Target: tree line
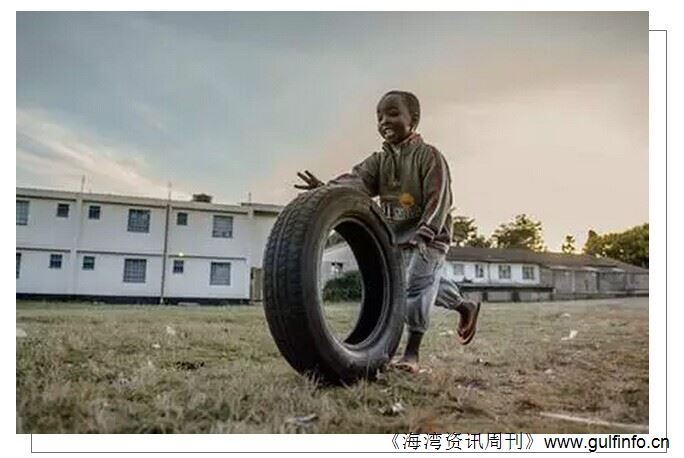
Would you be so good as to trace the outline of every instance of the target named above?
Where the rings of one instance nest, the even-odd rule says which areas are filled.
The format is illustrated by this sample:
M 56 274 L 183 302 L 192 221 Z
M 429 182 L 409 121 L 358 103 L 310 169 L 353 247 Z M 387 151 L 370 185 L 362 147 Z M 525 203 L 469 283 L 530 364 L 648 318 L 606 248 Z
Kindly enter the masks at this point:
M 516 215 L 513 221 L 500 224 L 490 237 L 480 234 L 474 219 L 466 216 L 457 215 L 453 217 L 452 245 L 461 247 L 510 248 L 526 249 L 539 252 L 550 251 L 544 243 L 543 236 L 542 223 L 525 214 Z M 587 239 L 581 253 L 599 257 L 608 257 L 648 269 L 649 225 L 645 223 L 628 229 L 622 232 L 599 234 L 593 230 L 589 230 Z M 561 253 L 572 254 L 576 253 L 576 241 L 573 235 L 567 235 L 560 248 Z

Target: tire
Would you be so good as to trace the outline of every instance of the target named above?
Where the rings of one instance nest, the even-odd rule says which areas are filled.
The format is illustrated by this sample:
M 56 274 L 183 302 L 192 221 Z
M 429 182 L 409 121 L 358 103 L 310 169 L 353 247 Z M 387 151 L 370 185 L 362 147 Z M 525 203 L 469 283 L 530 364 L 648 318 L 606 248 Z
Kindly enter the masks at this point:
M 301 194 L 285 207 L 277 219 L 269 237 L 264 258 L 264 309 L 270 331 L 281 353 L 295 370 L 325 383 L 348 384 L 363 378 L 373 379 L 379 370 L 394 354 L 400 341 L 403 328 L 405 308 L 405 294 L 403 266 L 400 249 L 394 244 L 392 232 L 381 214 L 379 207 L 364 194 L 351 188 L 327 186 Z M 363 282 L 363 293 L 359 315 L 352 331 L 342 342 L 335 337 L 326 324 L 322 309 L 322 300 L 319 291 L 319 270 L 326 239 L 333 228 L 348 242 L 356 258 Z

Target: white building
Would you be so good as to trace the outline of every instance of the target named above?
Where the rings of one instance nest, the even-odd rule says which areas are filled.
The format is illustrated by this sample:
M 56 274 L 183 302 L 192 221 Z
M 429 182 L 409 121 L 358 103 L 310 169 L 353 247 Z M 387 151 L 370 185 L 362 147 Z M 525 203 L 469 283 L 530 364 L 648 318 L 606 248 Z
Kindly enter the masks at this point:
M 503 261 L 499 262 L 492 262 L 481 259 L 466 260 L 450 259 L 444 264 L 441 275 L 460 283 L 470 283 L 486 285 L 536 285 L 540 284 L 539 266 L 535 264 L 512 263 Z M 355 257 L 346 243 L 341 243 L 330 247 L 325 250 L 323 260 L 321 264 L 321 275 L 323 283 L 346 272 L 359 270 Z
M 321 286 L 324 286 L 327 281 L 349 271 L 357 271 L 358 267 L 356 259 L 349 246 L 345 241 L 331 246 L 325 249 L 320 267 L 320 277 Z
M 209 196 L 198 195 L 193 201 L 185 201 L 22 188 L 16 188 L 16 288 L 17 296 L 55 296 L 109 298 L 157 301 L 239 300 L 260 299 L 262 257 L 268 235 L 281 207 L 261 204 L 224 205 L 211 203 Z
M 450 247 L 441 275 L 455 281 L 466 296 L 476 300 L 499 301 L 520 300 L 524 301 L 622 296 L 629 295 L 648 295 L 648 270 L 609 258 L 599 258 L 583 254 L 539 253 L 528 250 L 466 247 Z M 344 243 L 329 247 L 324 251 L 321 275 L 322 283 L 345 272 L 359 270 L 356 261 L 348 245 Z

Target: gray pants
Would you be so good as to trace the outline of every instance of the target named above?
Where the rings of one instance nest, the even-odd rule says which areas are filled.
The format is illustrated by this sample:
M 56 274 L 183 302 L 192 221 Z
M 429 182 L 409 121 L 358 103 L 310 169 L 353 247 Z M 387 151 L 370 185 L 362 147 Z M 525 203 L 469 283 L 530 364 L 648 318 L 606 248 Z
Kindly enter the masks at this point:
M 425 257 L 421 255 L 418 249 L 414 247 L 407 247 L 402 249 L 407 288 L 407 309 L 406 322 L 409 331 L 424 333 L 429 327 L 430 310 L 433 304 L 437 306 L 453 310 L 459 310 L 461 305 L 465 302 L 455 282 L 443 276 L 442 271 L 445 264 L 446 254 L 435 248 L 427 247 L 427 252 Z

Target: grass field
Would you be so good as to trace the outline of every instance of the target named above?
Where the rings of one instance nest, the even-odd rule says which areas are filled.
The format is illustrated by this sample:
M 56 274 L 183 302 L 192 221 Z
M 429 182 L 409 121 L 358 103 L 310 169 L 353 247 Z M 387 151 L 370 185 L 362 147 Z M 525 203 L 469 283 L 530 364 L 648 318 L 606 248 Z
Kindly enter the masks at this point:
M 631 424 L 648 424 L 648 298 L 565 302 L 483 304 L 479 333 L 471 345 L 462 348 L 455 340 L 456 315 L 440 309 L 434 310 L 431 331 L 425 336 L 422 354 L 423 372 L 415 375 L 385 371 L 376 382 L 361 382 L 351 387 L 323 388 L 294 372 L 280 355 L 270 335 L 260 306 L 205 307 L 127 306 L 17 302 L 17 432 L 24 433 L 233 433 L 309 432 L 313 433 L 500 432 L 558 433 L 583 432 L 629 432 L 623 427 L 591 425 L 547 418 L 541 413 L 550 412 Z M 338 329 L 351 319 L 355 309 L 347 304 L 327 306 L 328 314 Z

